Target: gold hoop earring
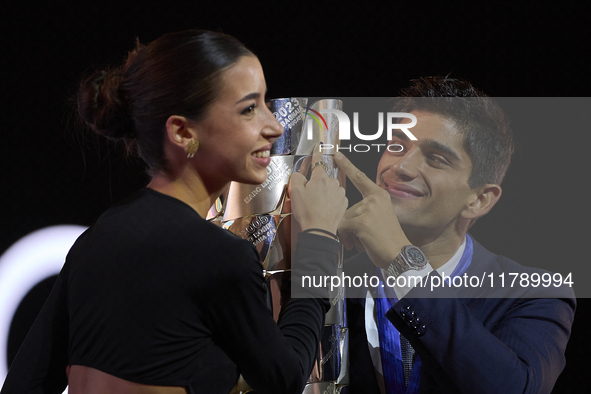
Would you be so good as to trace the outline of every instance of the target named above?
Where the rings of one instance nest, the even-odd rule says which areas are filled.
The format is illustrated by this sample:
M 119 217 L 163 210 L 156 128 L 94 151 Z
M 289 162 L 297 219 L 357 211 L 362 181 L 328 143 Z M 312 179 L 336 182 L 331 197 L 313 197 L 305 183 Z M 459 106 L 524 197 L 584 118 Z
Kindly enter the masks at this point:
M 194 157 L 194 155 L 197 151 L 199 146 L 199 141 L 195 140 L 190 140 L 185 150 L 187 154 L 187 158 L 189 159 Z

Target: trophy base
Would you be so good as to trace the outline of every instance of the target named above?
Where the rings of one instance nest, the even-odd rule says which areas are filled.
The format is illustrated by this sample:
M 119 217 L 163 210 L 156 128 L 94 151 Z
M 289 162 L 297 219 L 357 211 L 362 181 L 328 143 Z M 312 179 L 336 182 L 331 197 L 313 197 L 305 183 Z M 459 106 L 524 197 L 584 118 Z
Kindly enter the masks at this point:
M 347 385 L 343 385 L 332 382 L 316 382 L 312 383 L 308 383 L 303 390 L 302 394 L 348 394 Z M 252 393 L 252 390 L 240 375 L 239 380 L 237 384 L 233 389 L 230 394 L 243 394 Z
M 315 383 L 309 383 L 306 385 L 302 394 L 346 394 L 347 391 L 346 388 L 348 386 L 336 384 L 335 382 L 317 382 Z

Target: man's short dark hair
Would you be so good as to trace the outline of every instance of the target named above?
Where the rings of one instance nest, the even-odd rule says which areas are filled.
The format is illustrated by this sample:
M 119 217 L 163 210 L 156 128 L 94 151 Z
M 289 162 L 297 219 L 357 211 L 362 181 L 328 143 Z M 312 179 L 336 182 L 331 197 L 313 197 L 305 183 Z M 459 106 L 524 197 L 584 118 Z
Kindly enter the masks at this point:
M 464 148 L 472 162 L 472 169 L 468 184 L 472 188 L 491 183 L 500 184 L 509 166 L 514 148 L 512 132 L 504 112 L 492 98 L 475 88 L 467 81 L 446 77 L 436 76 L 434 77 L 424 77 L 411 81 L 411 85 L 401 91 L 401 98 L 397 99 L 394 112 L 403 112 L 420 111 L 440 115 L 454 122 L 457 127 L 464 137 Z

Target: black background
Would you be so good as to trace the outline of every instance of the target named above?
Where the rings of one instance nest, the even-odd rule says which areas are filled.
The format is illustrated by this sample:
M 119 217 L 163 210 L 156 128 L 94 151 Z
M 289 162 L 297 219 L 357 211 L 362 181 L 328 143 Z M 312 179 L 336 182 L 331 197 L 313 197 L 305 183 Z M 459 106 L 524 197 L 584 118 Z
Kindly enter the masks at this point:
M 0 215 L 0 253 L 32 230 L 65 223 L 89 225 L 110 205 L 148 182 L 138 159 L 124 158 L 123 151 L 78 129 L 69 101 L 84 70 L 120 61 L 133 46 L 136 36 L 145 44 L 167 32 L 195 28 L 215 30 L 236 36 L 258 55 L 265 71 L 270 97 L 394 96 L 414 77 L 442 74 L 465 78 L 495 97 L 585 97 L 590 87 L 589 35 L 587 14 L 582 4 L 526 2 L 516 4 L 439 2 L 389 2 L 387 6 L 364 1 L 362 6 L 344 7 L 341 2 L 309 3 L 293 1 L 262 4 L 255 2 L 200 4 L 202 2 L 103 2 L 62 6 L 56 2 L 3 4 L 0 8 L 2 90 L 0 111 L 2 176 Z M 481 219 L 470 233 L 489 249 L 531 266 L 542 260 L 575 262 L 583 267 L 589 263 L 586 244 L 590 212 L 585 192 L 589 191 L 588 149 L 590 141 L 586 109 L 577 109 L 576 114 L 532 113 L 532 123 L 521 114 L 514 127 L 519 148 L 505 182 L 503 198 L 488 217 Z M 567 366 L 553 392 L 585 392 L 591 346 L 586 338 L 591 302 L 581 298 L 567 354 Z M 576 115 L 582 120 L 558 127 L 539 127 L 547 121 Z M 575 283 L 585 283 L 586 277 L 574 277 Z

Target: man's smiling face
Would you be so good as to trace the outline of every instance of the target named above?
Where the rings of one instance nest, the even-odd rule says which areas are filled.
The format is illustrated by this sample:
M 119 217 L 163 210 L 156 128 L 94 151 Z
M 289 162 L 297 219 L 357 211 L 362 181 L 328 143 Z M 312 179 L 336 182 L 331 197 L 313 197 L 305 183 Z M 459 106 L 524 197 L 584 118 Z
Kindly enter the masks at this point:
M 393 205 L 403 230 L 421 233 L 425 235 L 437 235 L 452 227 L 474 194 L 468 183 L 472 168 L 471 160 L 463 147 L 463 136 L 456 128 L 454 122 L 436 114 L 412 111 L 417 118 L 417 125 L 411 129 L 418 141 L 410 141 L 402 132 L 394 133 L 391 144 L 400 144 L 403 148 L 401 152 L 393 152 L 385 151 L 378 165 L 377 178 L 376 183 L 390 193 Z

